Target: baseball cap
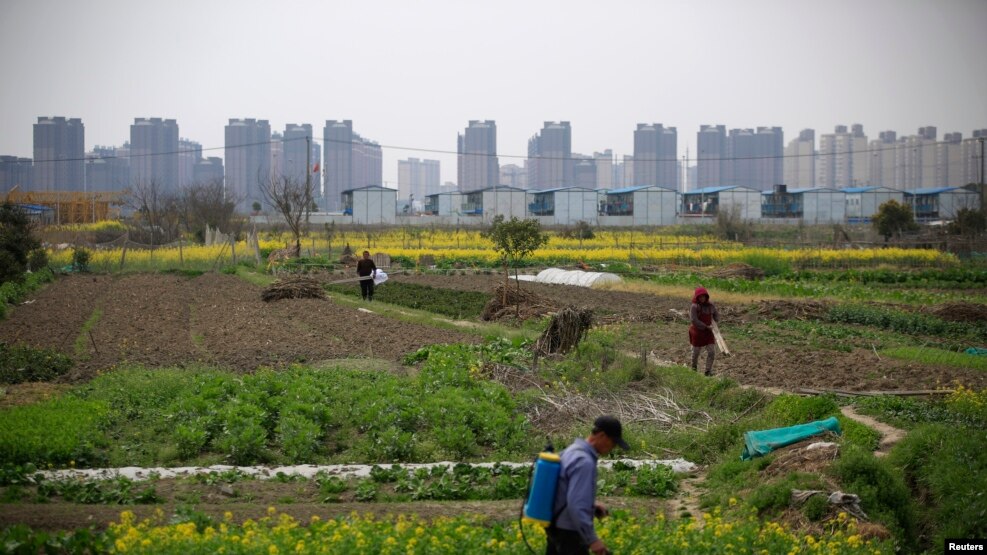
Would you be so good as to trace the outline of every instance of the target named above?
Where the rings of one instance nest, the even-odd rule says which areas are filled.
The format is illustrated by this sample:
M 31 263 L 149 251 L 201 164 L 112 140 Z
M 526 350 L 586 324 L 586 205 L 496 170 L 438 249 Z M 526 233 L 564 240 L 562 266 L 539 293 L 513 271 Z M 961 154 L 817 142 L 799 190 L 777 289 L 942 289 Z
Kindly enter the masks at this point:
M 618 446 L 625 450 L 630 450 L 629 445 L 622 439 L 622 425 L 618 419 L 609 415 L 605 415 L 597 418 L 594 422 L 593 432 L 601 431 L 611 439 Z

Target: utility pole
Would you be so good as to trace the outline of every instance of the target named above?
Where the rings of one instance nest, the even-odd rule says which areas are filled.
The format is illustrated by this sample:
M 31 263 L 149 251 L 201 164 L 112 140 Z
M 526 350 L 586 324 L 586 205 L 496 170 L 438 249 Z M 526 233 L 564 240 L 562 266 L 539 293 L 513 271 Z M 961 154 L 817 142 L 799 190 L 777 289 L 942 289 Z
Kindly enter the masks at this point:
M 984 150 L 985 142 L 985 137 L 979 137 L 980 151 L 980 177 L 979 181 L 980 185 L 981 201 L 981 211 L 987 210 L 987 188 L 985 188 L 985 148 Z
M 306 190 L 305 194 L 306 200 L 305 215 L 306 213 L 306 225 L 308 225 L 312 202 L 312 195 L 311 176 L 312 172 L 311 159 L 311 136 L 306 134 Z

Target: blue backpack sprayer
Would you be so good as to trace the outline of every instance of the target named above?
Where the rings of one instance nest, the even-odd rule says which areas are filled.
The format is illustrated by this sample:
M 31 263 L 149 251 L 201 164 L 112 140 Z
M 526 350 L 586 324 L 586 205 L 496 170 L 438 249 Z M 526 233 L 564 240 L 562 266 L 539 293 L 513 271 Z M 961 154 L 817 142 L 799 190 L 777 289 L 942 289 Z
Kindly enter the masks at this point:
M 558 515 L 554 510 L 555 495 L 561 470 L 561 457 L 554 452 L 554 448 L 550 442 L 540 454 L 535 459 L 529 479 L 529 488 L 528 497 L 522 507 L 519 526 L 526 545 L 534 553 L 524 534 L 523 522 L 526 521 L 535 523 L 543 527 L 549 527 Z

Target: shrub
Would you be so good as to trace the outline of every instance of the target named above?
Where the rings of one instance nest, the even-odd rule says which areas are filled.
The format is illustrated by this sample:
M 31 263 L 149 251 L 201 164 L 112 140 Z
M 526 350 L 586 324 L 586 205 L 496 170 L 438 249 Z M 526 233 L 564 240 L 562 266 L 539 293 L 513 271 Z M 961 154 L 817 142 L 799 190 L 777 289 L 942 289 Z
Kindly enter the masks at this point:
M 88 272 L 89 268 L 88 266 L 91 258 L 91 252 L 83 247 L 74 247 L 72 253 L 72 269 L 79 272 Z
M 923 502 L 917 509 L 924 516 L 922 534 L 926 542 L 919 547 L 930 549 L 943 545 L 943 538 L 987 537 L 987 497 L 983 492 L 987 491 L 987 437 L 981 429 L 933 424 L 916 426 L 889 454 L 890 462 L 903 469 L 905 480 Z
M 0 383 L 13 384 L 27 382 L 50 381 L 64 374 L 72 367 L 73 363 L 68 357 L 53 350 L 45 349 L 35 349 L 30 347 L 0 343 Z
M 781 426 L 789 426 L 802 424 L 826 418 L 839 412 L 839 408 L 833 398 L 826 396 L 800 397 L 793 395 L 779 395 L 766 408 L 764 412 L 765 416 L 777 422 Z
M 844 491 L 858 495 L 861 500 L 861 506 L 871 519 L 882 523 L 889 527 L 896 537 L 902 538 L 910 545 L 914 544 L 916 526 L 915 508 L 901 471 L 888 461 L 876 458 L 869 451 L 853 446 L 846 446 L 837 462 L 830 467 L 830 472 L 839 479 Z

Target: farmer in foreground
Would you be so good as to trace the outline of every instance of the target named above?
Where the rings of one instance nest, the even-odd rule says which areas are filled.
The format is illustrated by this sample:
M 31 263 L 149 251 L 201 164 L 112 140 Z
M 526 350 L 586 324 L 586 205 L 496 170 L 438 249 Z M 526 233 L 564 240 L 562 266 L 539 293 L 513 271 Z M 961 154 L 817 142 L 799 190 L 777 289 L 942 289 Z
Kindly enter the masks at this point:
M 554 501 L 554 518 L 546 531 L 548 540 L 546 555 L 586 554 L 590 552 L 599 555 L 610 553 L 601 539 L 596 535 L 593 521 L 594 515 L 601 518 L 607 515 L 606 509 L 595 501 L 597 477 L 597 459 L 608 454 L 617 446 L 627 450 L 629 445 L 622 439 L 622 427 L 620 421 L 612 416 L 601 416 L 595 420 L 591 434 L 585 439 L 577 439 L 562 452 L 560 473 Z
M 719 322 L 718 312 L 714 304 L 709 301 L 709 293 L 702 285 L 695 290 L 690 311 L 689 341 L 692 347 L 692 360 L 691 365 L 692 369 L 698 371 L 698 362 L 701 352 L 705 349 L 707 355 L 704 374 L 711 377 L 715 354 L 715 339 L 712 329 L 713 321 Z
M 367 301 L 372 301 L 374 292 L 374 279 L 376 276 L 377 269 L 374 262 L 370 257 L 369 251 L 363 251 L 362 255 L 362 259 L 357 262 L 357 272 L 360 279 L 361 297 Z

